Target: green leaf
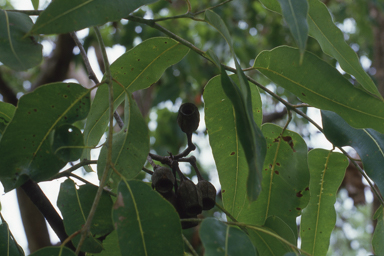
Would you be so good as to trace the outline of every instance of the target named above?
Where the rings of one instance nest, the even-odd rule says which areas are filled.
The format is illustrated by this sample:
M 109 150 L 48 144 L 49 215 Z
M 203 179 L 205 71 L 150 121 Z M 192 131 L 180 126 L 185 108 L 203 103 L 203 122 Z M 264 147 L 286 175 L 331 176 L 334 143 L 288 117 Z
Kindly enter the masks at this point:
M 29 69 L 39 64 L 42 60 L 42 45 L 37 43 L 35 37 L 25 37 L 26 33 L 31 29 L 33 23 L 29 16 L 25 14 L 14 12 L 8 12 L 4 10 L 0 10 L 0 61 L 8 67 L 18 71 Z
M 264 162 L 263 173 L 262 191 L 258 199 L 249 206 L 246 206 L 238 217 L 238 221 L 260 226 L 264 224 L 268 217 L 273 216 L 277 216 L 288 225 L 297 238 L 296 217 L 301 214 L 301 209 L 307 204 L 308 200 L 309 172 L 307 162 L 307 145 L 300 135 L 286 129 L 282 135 L 283 129 L 275 124 L 266 124 L 262 126 L 262 131 L 267 141 L 267 154 Z M 273 231 L 279 233 L 278 228 Z M 288 237 L 283 238 L 288 239 Z
M 384 220 L 383 207 L 381 204 L 380 206 L 376 212 L 373 219 L 375 219 L 378 221 L 377 222 L 374 233 L 372 239 L 372 244 L 374 252 L 378 255 L 384 251 L 384 245 L 383 241 L 384 237 Z
M 65 162 L 75 161 L 75 160 L 79 159 L 82 153 L 84 145 L 83 138 L 82 134 L 79 128 L 69 124 L 64 124 L 59 126 L 55 129 L 54 134 L 52 149 L 59 158 Z
M 303 55 L 305 50 L 308 34 L 307 13 L 308 15 L 308 4 L 307 0 L 278 0 L 280 4 L 283 16 L 288 25 L 291 32 L 300 50 L 301 55 Z
M 72 256 L 76 256 L 76 255 L 73 251 L 66 247 L 55 247 L 51 246 L 53 247 L 46 247 L 39 250 L 29 255 L 32 256 Z
M 158 81 L 166 69 L 170 66 L 180 61 L 190 50 L 173 39 L 159 37 L 146 40 L 132 49 L 128 51 L 111 64 L 111 70 L 112 76 L 124 86 L 127 91 L 132 92 L 146 88 Z M 106 129 L 108 125 L 109 112 L 108 85 L 101 85 L 98 89 L 87 120 L 84 133 L 85 146 L 92 147 L 96 146 Z M 114 108 L 116 108 L 123 102 L 125 91 L 117 84 L 113 82 Z M 90 159 L 90 150 L 85 148 L 82 158 Z
M 367 174 L 376 184 L 382 194 L 384 194 L 384 178 L 381 171 L 384 164 L 384 134 L 378 133 L 377 131 L 370 129 L 356 129 L 347 124 L 339 115 L 329 111 L 322 111 L 322 120 L 324 129 L 324 133 L 328 140 L 336 146 L 340 147 L 347 146 L 353 147 L 359 155 L 363 163 L 364 169 Z
M 267 227 L 263 227 L 264 232 L 255 229 L 249 228 L 247 228 L 250 237 L 252 242 L 255 246 L 258 252 L 258 255 L 263 256 L 272 256 L 283 255 L 287 252 L 293 252 L 292 248 L 283 242 L 279 239 L 271 235 L 271 234 L 275 234 L 277 233 Z
M 149 256 L 156 255 L 180 256 L 184 253 L 179 217 L 174 207 L 146 184 L 137 180 L 132 180 L 127 182 L 121 181 L 118 188 L 118 196 L 113 209 L 113 218 L 118 235 L 120 248 L 122 255 L 145 255 Z
M 351 47 L 345 42 L 343 33 L 340 30 L 334 23 L 330 14 L 325 4 L 318 0 L 308 0 L 310 6 L 308 16 L 309 34 L 318 41 L 323 51 L 327 54 L 335 58 L 339 63 L 342 69 L 355 77 L 357 81 L 365 90 L 382 99 L 382 98 L 376 86 L 368 74 L 364 70 L 361 65 L 357 55 Z
M 344 177 L 346 168 L 348 165 L 348 160 L 343 154 L 321 149 L 314 149 L 309 152 L 308 157 L 308 163 L 311 177 L 309 189 L 311 196 L 308 206 L 303 210 L 300 229 L 301 233 L 302 249 L 313 255 L 325 255 L 328 250 L 331 233 L 336 223 L 336 212 L 334 208 L 337 191 Z
M 26 175 L 37 182 L 48 179 L 57 173 L 66 163 L 58 158 L 54 153 L 51 147 L 50 140 L 50 135 L 59 125 L 66 124 L 70 124 L 87 117 L 89 110 L 90 103 L 89 90 L 84 88 L 80 84 L 66 83 L 55 83 L 42 86 L 31 93 L 26 94 L 20 98 L 16 111 L 12 120 L 6 128 L 0 142 L 0 155 L 8 155 L 0 158 L 0 178 L 10 178 L 15 185 L 21 185 L 21 183 L 16 183 L 19 178 Z
M 63 220 L 66 232 L 71 234 L 81 229 L 85 223 L 93 203 L 97 191 L 97 187 L 89 184 L 83 185 L 77 191 L 75 184 L 72 180 L 68 179 L 61 184 L 57 204 L 63 216 Z M 111 217 L 112 201 L 109 195 L 105 191 L 102 195 L 93 220 L 90 231 L 92 236 L 87 237 L 82 247 L 82 251 L 97 253 L 102 251 L 101 242 L 96 239 L 97 237 L 105 235 L 109 233 L 114 229 Z M 80 239 L 80 236 L 77 236 L 72 240 L 76 247 Z
M 227 211 L 237 218 L 239 214 L 247 204 L 246 185 L 248 174 L 247 164 L 244 151 L 240 143 L 237 133 L 236 122 L 236 118 L 231 101 L 225 94 L 221 85 L 221 76 L 216 76 L 209 81 L 205 87 L 203 97 L 204 97 L 205 119 L 207 130 L 209 135 L 209 139 L 219 176 L 222 190 L 223 203 Z M 251 87 L 254 119 L 256 124 L 260 126 L 262 121 L 261 98 L 256 86 Z M 231 75 L 230 78 L 237 82 L 239 81 L 236 75 Z
M 281 6 L 278 1 L 279 0 L 260 0 L 261 3 L 268 9 L 274 12 L 276 12 L 281 14 L 282 10 L 281 12 Z
M 356 54 L 352 48 L 345 42 L 343 33 L 340 30 L 334 23 L 330 14 L 325 4 L 318 0 L 308 0 L 309 5 L 309 9 L 307 21 L 309 28 L 309 35 L 318 41 L 323 51 L 337 60 L 344 71 L 354 76 L 363 89 L 381 99 L 383 99 L 376 86 L 368 74 L 364 71 Z M 281 9 L 278 2 L 283 0 L 260 0 L 268 9 L 281 14 Z
M 280 218 L 276 216 L 271 216 L 266 219 L 266 220 L 263 226 L 272 230 L 278 235 L 283 238 L 285 239 L 292 244 L 295 245 L 297 244 L 297 232 L 293 231 L 291 227 Z
M 102 25 L 110 21 L 117 21 L 128 16 L 132 12 L 141 6 L 155 2 L 159 0 L 113 1 L 111 1 L 106 5 L 104 0 L 80 0 L 76 1 L 58 0 L 54 0 L 50 4 L 43 13 L 42 12 L 29 33 L 38 34 L 55 34 L 66 33 L 78 30 L 88 27 Z
M 104 250 L 100 253 L 93 256 L 122 256 L 118 241 L 117 231 L 114 230 L 109 234 L 103 242 L 103 246 Z
M 223 67 L 222 68 L 222 73 L 221 82 L 223 90 L 232 103 L 236 122 L 236 129 L 237 135 L 245 154 L 248 165 L 247 192 L 247 196 L 250 201 L 256 200 L 261 190 L 262 171 L 262 167 L 266 153 L 266 143 L 261 131 L 254 121 L 253 116 L 248 115 L 250 113 L 248 105 L 244 100 L 239 88 L 237 86 L 227 75 Z M 251 96 L 250 93 L 247 95 Z
M 299 65 L 299 51 L 293 48 L 282 46 L 269 51 L 264 51 L 259 54 L 254 63 L 254 67 L 277 84 L 283 87 L 296 95 L 304 102 L 321 109 L 334 111 L 343 117 L 352 126 L 358 128 L 373 128 L 380 132 L 384 132 L 384 102 L 377 98 L 361 90 L 356 88 L 351 84 L 334 68 L 316 56 L 308 52 L 304 55 L 303 64 Z
M 124 126 L 121 131 L 113 135 L 112 160 L 113 165 L 118 172 L 126 178 L 129 179 L 135 177 L 141 170 L 145 163 L 149 150 L 149 138 L 147 125 L 135 101 L 130 97 L 126 95 L 124 115 Z M 108 149 L 107 145 L 104 145 L 100 153 L 97 169 L 99 178 L 101 178 L 105 168 Z M 111 188 L 116 188 L 118 185 L 121 178 L 111 169 L 109 169 L 108 184 Z
M 38 10 L 39 4 L 39 0 L 31 0 L 33 6 L 35 10 Z
M 3 102 L 0 102 L 0 137 L 1 139 L 1 135 L 4 131 L 6 127 L 9 123 L 13 116 L 16 108 L 11 104 Z
M 247 235 L 241 230 L 227 225 L 214 218 L 206 218 L 201 224 L 199 231 L 200 237 L 202 242 L 205 249 L 204 256 L 234 256 L 238 255 L 247 256 L 256 256 L 256 251 L 252 243 Z
M 19 246 L 10 232 L 8 224 L 6 222 L 2 221 L 0 225 L 0 255 L 22 256 L 24 256 L 25 255 L 22 248 Z

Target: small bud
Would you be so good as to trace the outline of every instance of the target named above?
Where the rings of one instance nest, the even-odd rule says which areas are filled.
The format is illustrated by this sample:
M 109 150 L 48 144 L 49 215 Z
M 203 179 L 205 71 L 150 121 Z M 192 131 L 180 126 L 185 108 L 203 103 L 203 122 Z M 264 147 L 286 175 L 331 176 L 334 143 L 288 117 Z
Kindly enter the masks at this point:
M 156 167 L 152 176 L 152 187 L 155 188 L 158 192 L 163 194 L 171 191 L 173 188 L 175 181 L 175 177 L 174 177 L 171 169 L 164 167 L 158 167 L 157 169 Z
M 184 133 L 191 134 L 195 131 L 196 131 L 199 125 L 200 118 L 198 108 L 192 103 L 185 103 L 180 106 L 177 119 L 178 124 L 181 129 Z
M 197 185 L 198 190 L 200 190 L 202 194 L 203 211 L 204 210 L 208 210 L 212 209 L 215 205 L 216 194 L 216 190 L 214 186 L 209 182 L 205 180 L 200 180 Z

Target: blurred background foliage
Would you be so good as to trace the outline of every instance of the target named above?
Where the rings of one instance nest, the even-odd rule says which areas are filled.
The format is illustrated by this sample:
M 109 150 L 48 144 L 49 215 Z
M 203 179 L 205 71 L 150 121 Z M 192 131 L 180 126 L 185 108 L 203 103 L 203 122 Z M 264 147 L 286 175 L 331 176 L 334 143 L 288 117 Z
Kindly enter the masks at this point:
M 182 102 L 193 102 L 203 111 L 202 94 L 206 83 L 213 77 L 219 74 L 219 69 L 191 50 L 187 57 L 167 70 L 159 81 L 146 90 L 137 92 L 134 96 L 143 114 L 147 118 L 151 132 L 151 149 L 158 154 L 167 156 L 168 152 L 176 154 L 185 148 L 186 138 L 177 125 L 176 121 L 177 111 Z M 213 10 L 223 19 L 231 33 L 236 54 L 243 68 L 251 67 L 256 56 L 263 50 L 269 50 L 280 45 L 296 46 L 287 26 L 281 16 L 264 8 L 259 1 L 243 0 L 235 0 Z M 365 70 L 377 81 L 375 75 L 378 68 L 372 64 L 377 53 L 375 42 L 377 35 L 374 31 L 380 27 L 379 17 L 383 16 L 384 6 L 382 0 L 323 0 L 330 10 L 335 22 L 343 32 L 347 42 L 355 51 L 359 57 Z M 375 225 L 371 222 L 373 196 L 358 177 L 359 185 L 352 188 L 360 187 L 357 193 L 363 194 L 363 200 L 356 202 L 349 183 L 345 182 L 339 194 L 336 205 L 338 214 L 337 225 L 333 233 L 329 255 L 367 255 L 371 250 L 370 240 Z M 203 50 L 213 50 L 221 62 L 230 65 L 234 64 L 228 46 L 222 37 L 211 27 L 205 23 L 185 18 L 158 21 L 159 24 Z M 157 36 L 166 36 L 157 30 L 131 21 L 124 20 L 105 24 L 101 30 L 106 46 L 113 49 L 119 44 L 120 49 L 129 50 L 146 39 Z M 6 101 L 14 94 L 18 98 L 38 86 L 36 81 L 45 73 L 52 72 L 43 64 L 26 72 L 17 72 L 0 65 L 0 99 Z M 156 19 L 180 15 L 188 12 L 185 0 L 175 0 L 169 1 L 161 0 L 137 10 L 133 15 L 150 19 Z M 215 179 L 214 184 L 218 186 L 217 175 L 212 158 L 206 156 L 210 154 L 202 113 L 200 127 L 194 139 L 198 146 L 195 154 L 205 175 Z M 87 78 L 82 59 L 77 48 L 73 45 L 70 53 L 72 58 L 66 70 L 65 79 L 75 79 L 88 88 L 92 84 Z M 284 126 L 286 119 L 286 113 L 282 105 L 262 91 L 264 119 Z M 94 51 L 101 72 L 103 71 L 101 55 L 97 47 L 98 43 L 93 30 L 86 29 L 78 33 L 87 53 Z M 256 71 L 252 70 L 247 73 L 256 80 L 293 104 L 301 103 L 295 96 L 282 88 L 277 87 Z M 60 38 L 56 36 L 47 36 L 39 38 L 44 47 L 45 63 L 54 58 Z M 312 141 L 307 121 L 295 116 L 289 128 L 301 134 L 312 145 L 316 146 L 316 141 Z M 338 67 L 337 62 L 322 52 L 318 43 L 310 37 L 307 43 L 307 50 L 315 54 L 333 66 Z M 197 12 L 224 1 L 212 0 L 191 1 L 192 12 Z M 195 229 L 184 231 L 200 253 L 202 249 Z M 18 1 L 0 0 L 0 9 L 14 9 Z M 222 218 L 221 213 L 211 210 L 203 215 Z M 40 9 L 48 5 L 49 1 L 40 1 Z M 193 173 L 186 167 L 182 170 L 192 177 Z M 352 83 L 354 77 L 346 76 Z M 138 178 L 146 177 L 143 172 Z M 10 95 L 6 90 L 11 89 Z M 123 115 L 121 107 L 119 111 Z

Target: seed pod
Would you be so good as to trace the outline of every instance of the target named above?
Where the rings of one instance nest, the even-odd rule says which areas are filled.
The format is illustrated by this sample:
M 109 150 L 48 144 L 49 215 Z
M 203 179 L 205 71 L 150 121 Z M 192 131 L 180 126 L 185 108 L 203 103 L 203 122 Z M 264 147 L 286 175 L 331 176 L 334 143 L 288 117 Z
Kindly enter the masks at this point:
M 180 106 L 177 119 L 178 124 L 181 129 L 184 133 L 191 134 L 195 131 L 196 131 L 199 125 L 200 118 L 198 108 L 192 103 L 185 103 Z
M 191 215 L 196 215 L 201 213 L 202 211 L 203 204 L 202 203 L 202 198 L 201 191 L 197 189 L 196 185 L 191 181 L 188 179 L 184 177 L 182 179 L 177 191 L 177 200 L 180 207 L 183 210 L 188 214 Z
M 178 209 L 178 212 L 181 220 L 182 219 L 197 218 L 197 214 L 193 215 L 194 214 L 189 214 L 182 209 Z M 182 229 L 186 229 L 194 227 L 198 225 L 198 222 L 194 221 L 182 221 L 181 223 Z
M 199 181 L 197 185 L 198 190 L 200 190 L 202 194 L 203 211 L 204 210 L 208 210 L 212 209 L 215 205 L 216 194 L 216 190 L 214 186 L 211 183 L 203 179 Z
M 175 181 L 175 177 L 174 177 L 171 169 L 164 167 L 158 167 L 157 169 L 156 167 L 152 176 L 152 187 L 156 189 L 159 193 L 165 193 L 170 192 L 173 188 Z

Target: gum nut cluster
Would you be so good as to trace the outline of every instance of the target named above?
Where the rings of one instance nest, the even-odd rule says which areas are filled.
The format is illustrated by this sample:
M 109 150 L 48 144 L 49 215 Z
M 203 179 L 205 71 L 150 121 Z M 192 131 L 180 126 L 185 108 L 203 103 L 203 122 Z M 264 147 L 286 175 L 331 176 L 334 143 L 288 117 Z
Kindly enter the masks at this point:
M 196 131 L 198 127 L 200 119 L 198 108 L 193 103 L 185 103 L 181 105 L 178 113 L 177 122 L 182 131 L 187 134 L 188 144 L 188 148 L 180 155 L 165 157 L 158 157 L 162 159 L 166 159 L 170 160 L 166 162 L 171 168 L 155 165 L 152 177 L 152 187 L 174 206 L 178 213 L 181 219 L 194 218 L 204 210 L 210 210 L 215 206 L 216 190 L 214 186 L 208 181 L 203 178 L 197 167 L 195 157 L 184 158 L 182 157 L 196 148 L 192 143 L 191 140 L 192 133 Z M 179 168 L 179 161 L 190 163 L 195 171 L 198 178 L 197 186 L 181 172 Z M 196 222 L 182 222 L 182 228 L 184 229 L 193 227 L 199 224 Z M 178 174 L 179 180 L 176 179 L 176 174 Z

